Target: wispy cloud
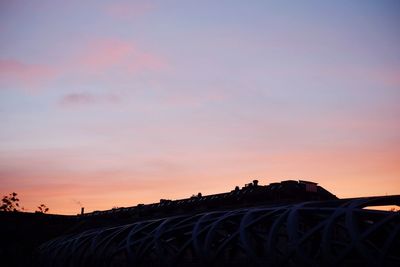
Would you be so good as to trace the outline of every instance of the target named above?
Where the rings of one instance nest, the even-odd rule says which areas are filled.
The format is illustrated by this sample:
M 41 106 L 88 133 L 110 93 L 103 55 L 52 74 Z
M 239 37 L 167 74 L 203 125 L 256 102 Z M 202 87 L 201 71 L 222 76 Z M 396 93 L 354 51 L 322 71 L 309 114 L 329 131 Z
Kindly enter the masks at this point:
M 60 101 L 60 104 L 65 107 L 79 106 L 83 106 L 95 104 L 115 104 L 120 102 L 120 98 L 118 95 L 114 94 L 97 94 L 82 92 L 78 93 L 73 93 L 67 94 L 62 97 Z
M 25 62 L 15 59 L 0 59 L 0 82 L 7 84 L 17 84 L 30 89 L 35 89 L 45 83 L 54 79 L 58 76 L 58 70 L 46 65 L 25 63 Z
M 92 71 L 100 71 L 108 69 L 124 63 L 128 56 L 132 56 L 136 51 L 136 46 L 132 43 L 114 39 L 103 39 L 101 40 L 93 40 L 89 42 L 84 50 L 80 54 L 78 59 L 73 59 L 72 64 L 76 64 L 79 66 L 83 66 L 87 68 Z
M 135 73 L 142 71 L 155 71 L 163 69 L 167 66 L 166 61 L 161 57 L 152 53 L 141 50 L 134 42 L 111 38 L 109 39 L 99 39 L 91 40 L 85 47 L 78 57 L 79 58 L 73 60 L 72 65 L 73 68 L 84 68 L 83 71 L 96 72 L 101 72 L 116 69 L 123 72 Z
M 39 87 L 44 88 L 47 83 L 55 81 L 58 77 L 67 77 L 71 79 L 77 80 L 76 77 L 88 75 L 95 75 L 113 72 L 117 72 L 123 76 L 132 75 L 145 72 L 155 72 L 164 70 L 168 68 L 167 61 L 162 57 L 151 52 L 139 48 L 135 42 L 123 40 L 116 38 L 99 38 L 82 43 L 76 51 L 72 51 L 72 55 L 67 59 L 62 60 L 57 65 L 51 64 L 44 64 L 28 63 L 23 60 L 13 58 L 9 59 L 0 59 L 0 85 L 16 85 L 19 88 L 37 89 Z M 93 101 L 89 96 L 81 96 L 73 99 L 83 102 L 89 102 Z
M 396 87 L 400 87 L 400 69 L 386 69 L 388 70 L 384 70 L 375 72 L 372 71 L 369 75 L 376 79 L 376 81 L 383 83 L 384 85 Z

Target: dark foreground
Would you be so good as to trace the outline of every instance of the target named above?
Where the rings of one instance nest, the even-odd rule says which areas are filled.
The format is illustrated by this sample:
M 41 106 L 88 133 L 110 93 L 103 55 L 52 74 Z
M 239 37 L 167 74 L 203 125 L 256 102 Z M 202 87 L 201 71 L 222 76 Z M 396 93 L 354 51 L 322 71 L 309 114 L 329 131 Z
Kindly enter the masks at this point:
M 1 238 L 0 255 L 0 266 L 400 266 L 400 212 L 370 210 L 367 206 L 400 205 L 400 196 L 391 196 L 345 199 L 338 199 L 321 187 L 309 186 L 301 182 L 290 181 L 286 184 L 281 183 L 272 188 L 268 186 L 258 186 L 257 183 L 227 193 L 203 197 L 199 195 L 188 199 L 175 201 L 163 200 L 159 203 L 94 213 L 81 216 L 64 216 L 24 213 L 0 213 L 0 234 Z

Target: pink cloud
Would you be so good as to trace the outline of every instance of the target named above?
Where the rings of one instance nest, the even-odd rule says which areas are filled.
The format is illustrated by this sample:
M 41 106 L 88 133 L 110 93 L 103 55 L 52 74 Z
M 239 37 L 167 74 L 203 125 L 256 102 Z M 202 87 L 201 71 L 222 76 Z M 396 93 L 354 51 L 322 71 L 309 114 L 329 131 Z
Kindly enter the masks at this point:
M 35 89 L 39 87 L 43 87 L 49 82 L 53 81 L 60 76 L 76 77 L 77 75 L 98 74 L 117 72 L 123 75 L 130 75 L 143 72 L 154 71 L 159 71 L 167 69 L 168 65 L 163 57 L 138 48 L 135 42 L 109 38 L 111 39 L 95 39 L 86 43 L 81 45 L 82 49 L 73 53 L 69 60 L 65 60 L 56 65 L 33 64 L 24 62 L 16 59 L 0 59 L 0 81 L 1 85 L 7 85 L 16 86 L 24 88 Z M 91 102 L 87 97 L 85 102 Z
M 146 14 L 155 8 L 154 4 L 152 4 L 148 2 L 141 2 L 136 1 L 132 2 L 127 2 L 113 3 L 106 6 L 105 7 L 105 12 L 109 15 L 116 18 L 121 19 L 129 19 L 136 18 L 145 14 Z
M 102 94 L 80 93 L 70 93 L 72 94 L 67 94 L 63 96 L 60 102 L 61 106 L 80 106 L 96 104 L 112 104 L 119 103 L 120 99 L 118 95 L 112 94 L 106 94 L 100 95 Z
M 0 82 L 3 82 L 7 84 L 17 84 L 21 85 L 25 87 L 29 86 L 29 88 L 36 88 L 53 79 L 58 75 L 58 71 L 55 69 L 45 65 L 35 64 L 30 64 L 14 59 L 0 59 Z
M 389 70 L 384 70 L 370 73 L 370 77 L 372 77 L 378 81 L 388 86 L 392 86 L 396 87 L 400 86 L 400 70 L 392 69 L 387 69 Z
M 106 39 L 102 40 L 98 40 L 92 41 L 86 46 L 86 50 L 82 53 L 81 58 L 75 63 L 82 64 L 94 71 L 98 70 L 102 70 L 113 67 L 121 63 L 129 56 L 135 53 L 136 48 L 132 43 L 111 39 Z
M 97 73 L 117 69 L 119 71 L 136 72 L 153 70 L 152 71 L 163 69 L 167 67 L 166 61 L 161 57 L 151 53 L 140 50 L 135 43 L 116 39 L 98 39 L 90 41 L 84 50 L 80 55 L 78 59 L 73 61 L 71 67 L 78 67 L 83 66 L 86 71 Z
M 160 57 L 150 53 L 143 52 L 139 52 L 130 60 L 128 64 L 128 68 L 132 71 L 137 71 L 141 69 L 152 70 L 160 70 L 164 69 L 168 66 L 167 65 L 164 59 Z

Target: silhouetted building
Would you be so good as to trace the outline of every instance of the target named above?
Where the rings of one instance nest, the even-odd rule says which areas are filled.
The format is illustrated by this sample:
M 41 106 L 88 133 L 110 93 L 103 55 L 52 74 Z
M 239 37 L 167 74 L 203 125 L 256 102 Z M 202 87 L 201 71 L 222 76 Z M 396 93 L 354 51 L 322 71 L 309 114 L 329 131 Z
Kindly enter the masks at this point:
M 246 184 L 241 189 L 237 186 L 230 192 L 204 196 L 200 193 L 189 198 L 176 200 L 160 199 L 160 203 L 146 204 L 148 205 L 141 204 L 131 207 L 123 207 L 116 209 L 101 211 L 83 214 L 87 217 L 108 218 L 114 219 L 118 217 L 122 218 L 127 217 L 131 220 L 149 219 L 186 213 L 194 213 L 225 209 L 262 205 L 272 205 L 305 201 L 326 200 L 335 200 L 337 197 L 316 183 L 307 181 L 301 181 L 289 180 L 278 183 L 274 183 L 264 186 L 258 184 L 258 180 L 255 180 L 251 183 Z

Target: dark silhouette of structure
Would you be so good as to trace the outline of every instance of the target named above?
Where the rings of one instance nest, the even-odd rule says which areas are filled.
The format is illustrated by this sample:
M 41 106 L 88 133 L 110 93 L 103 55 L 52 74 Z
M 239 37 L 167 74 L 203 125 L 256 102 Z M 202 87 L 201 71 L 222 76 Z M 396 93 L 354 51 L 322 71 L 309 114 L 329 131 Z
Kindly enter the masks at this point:
M 32 261 L 38 266 L 362 266 L 400 266 L 400 213 L 367 209 L 368 206 L 400 205 L 400 196 L 389 196 L 340 199 L 315 183 L 306 181 L 285 181 L 262 186 L 255 180 L 251 183 L 226 193 L 204 196 L 200 193 L 186 199 L 176 200 L 161 199 L 159 203 L 87 213 L 76 216 L 60 216 L 39 214 L 42 221 L 35 226 L 37 236 L 30 239 L 36 242 L 27 249 L 19 248 L 21 253 L 30 253 L 27 262 Z M 21 213 L 17 216 L 33 216 L 34 214 Z
M 91 230 L 76 235 L 63 237 L 47 243 L 40 247 L 42 266 L 399 266 L 400 246 L 399 234 L 400 218 L 399 213 L 380 211 L 362 210 L 363 207 L 379 203 L 386 204 L 396 199 L 390 197 L 378 197 L 316 202 L 306 202 L 295 204 L 247 208 L 209 212 L 191 215 L 180 215 L 162 219 L 148 220 L 120 226 Z
M 258 180 L 254 180 L 251 184 L 250 182 L 240 189 L 238 186 L 233 190 L 229 192 L 204 196 L 200 193 L 189 198 L 176 200 L 160 199 L 160 203 L 146 204 L 140 204 L 136 206 L 124 208 L 124 207 L 103 211 L 98 211 L 82 214 L 87 220 L 94 218 L 97 220 L 106 220 L 109 218 L 113 220 L 117 218 L 122 219 L 126 218 L 131 222 L 136 220 L 151 219 L 181 214 L 206 212 L 216 210 L 255 206 L 258 205 L 272 205 L 290 203 L 295 203 L 303 201 L 322 200 L 332 200 L 337 199 L 337 197 L 314 182 L 289 180 L 278 183 L 274 183 L 264 186 L 258 185 Z

